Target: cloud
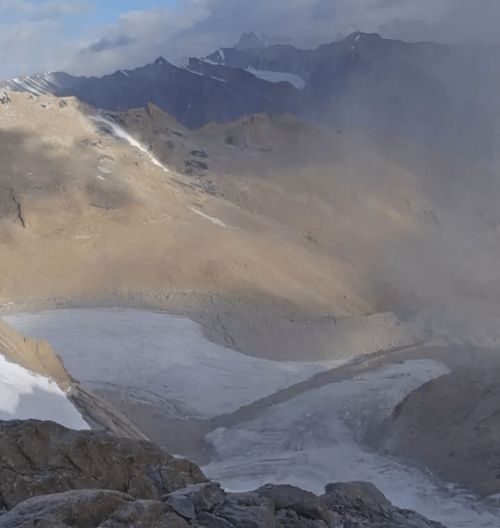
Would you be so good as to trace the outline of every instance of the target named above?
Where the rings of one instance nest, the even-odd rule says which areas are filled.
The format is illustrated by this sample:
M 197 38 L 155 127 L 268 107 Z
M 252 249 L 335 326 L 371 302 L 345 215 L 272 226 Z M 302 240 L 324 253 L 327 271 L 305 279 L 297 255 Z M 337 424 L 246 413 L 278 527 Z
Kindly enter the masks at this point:
M 440 42 L 453 42 L 477 40 L 500 41 L 497 28 L 500 22 L 500 0 L 416 0 L 184 0 L 175 7 L 125 12 L 111 26 L 91 28 L 85 37 L 69 35 L 63 22 L 68 17 L 85 12 L 94 0 L 0 0 L 0 15 L 8 15 L 9 24 L 0 27 L 0 45 L 9 50 L 2 66 L 2 73 L 59 68 L 80 74 L 103 74 L 122 68 L 134 67 L 153 60 L 160 55 L 170 58 L 207 54 L 219 47 L 233 45 L 244 31 L 255 31 L 268 35 L 280 35 L 289 37 L 298 45 L 311 46 L 338 38 L 354 31 L 380 32 L 385 36 L 410 40 L 432 40 Z
M 130 36 L 122 35 L 118 35 L 115 39 L 111 40 L 105 37 L 100 39 L 86 48 L 80 53 L 83 55 L 91 55 L 95 53 L 98 53 L 123 47 L 134 43 L 134 40 Z
M 116 24 L 107 28 L 94 43 L 87 47 L 85 56 L 79 55 L 71 69 L 76 72 L 97 74 L 120 68 L 132 67 L 152 60 L 160 55 L 170 58 L 192 55 L 204 55 L 221 46 L 233 46 L 243 32 L 252 30 L 269 35 L 281 35 L 290 37 L 299 45 L 318 45 L 358 30 L 367 31 L 379 31 L 381 27 L 387 27 L 391 34 L 396 33 L 390 23 L 418 21 L 426 25 L 439 20 L 449 6 L 450 0 L 347 0 L 185 0 L 178 9 L 158 9 L 151 11 L 135 11 L 122 15 Z M 128 42 L 125 46 L 109 46 L 101 44 Z
M 457 43 L 472 42 L 495 43 L 500 42 L 500 34 L 498 30 L 500 22 L 500 2 L 496 0 L 453 0 L 441 16 L 436 19 L 426 19 L 423 12 L 419 17 L 410 18 L 396 17 L 381 26 L 381 31 L 390 36 L 412 40 L 427 40 L 446 43 Z
M 48 71 L 58 64 L 69 60 L 75 50 L 69 47 L 65 39 L 60 36 L 60 27 L 57 21 L 46 20 L 33 22 L 29 21 L 6 28 L 0 28 L 0 49 L 4 50 L 2 54 L 2 62 L 1 71 L 4 78 L 37 71 Z
M 0 0 L 0 49 L 2 49 L 2 61 L 0 69 L 0 75 L 4 78 L 53 69 L 63 64 L 68 63 L 83 44 L 83 40 L 68 38 L 67 23 L 69 18 L 87 12 L 91 7 L 91 3 L 83 0 L 47 0 L 43 1 L 15 0 Z
M 0 12 L 16 15 L 31 19 L 40 19 L 55 18 L 85 13 L 90 7 L 89 3 L 84 0 L 48 0 L 37 2 L 26 0 L 0 0 Z
M 104 34 L 85 47 L 68 66 L 68 70 L 75 73 L 92 74 L 103 74 L 117 69 L 134 67 L 151 61 L 160 56 L 176 57 L 184 54 L 184 50 L 174 44 L 176 36 L 186 29 L 192 27 L 200 20 L 208 15 L 207 6 L 208 0 L 186 0 L 181 8 L 171 8 L 131 11 L 120 16 L 117 23 L 104 29 Z M 189 54 L 198 49 L 194 46 L 189 46 Z
M 243 31 L 253 30 L 270 35 L 274 34 L 291 36 L 300 42 L 310 40 L 314 37 L 319 42 L 330 41 L 357 30 L 368 32 L 376 32 L 389 21 L 397 19 L 409 20 L 422 18 L 427 22 L 434 21 L 442 15 L 451 0 L 375 0 L 255 0 L 251 2 L 246 0 L 211 0 L 209 4 L 208 15 L 184 34 L 186 44 L 193 37 L 199 41 L 203 35 L 203 42 L 222 40 L 225 44 L 233 43 Z

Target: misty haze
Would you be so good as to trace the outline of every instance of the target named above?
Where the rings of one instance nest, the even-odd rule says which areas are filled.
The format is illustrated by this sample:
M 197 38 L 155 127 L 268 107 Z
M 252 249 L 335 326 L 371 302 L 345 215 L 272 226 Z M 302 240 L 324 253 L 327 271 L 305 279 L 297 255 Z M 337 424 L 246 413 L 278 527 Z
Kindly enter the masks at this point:
M 0 0 L 0 326 L 0 528 L 498 528 L 500 524 L 500 103 L 500 3 L 493 0 L 123 0 Z

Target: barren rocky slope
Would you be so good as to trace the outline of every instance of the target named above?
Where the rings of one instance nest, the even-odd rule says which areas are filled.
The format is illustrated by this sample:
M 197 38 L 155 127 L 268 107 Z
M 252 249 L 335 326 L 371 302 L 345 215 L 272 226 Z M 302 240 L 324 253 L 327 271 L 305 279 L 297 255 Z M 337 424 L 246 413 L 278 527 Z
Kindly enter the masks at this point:
M 485 328 L 473 328 L 480 318 L 465 320 L 460 308 L 470 311 L 481 296 L 482 325 L 496 320 L 499 289 L 495 280 L 499 246 L 494 242 L 500 220 L 493 203 L 497 185 L 493 172 L 486 166 L 473 165 L 457 153 L 453 157 L 405 140 L 364 131 L 327 129 L 288 117 L 251 116 L 225 125 L 209 125 L 194 132 L 186 129 L 155 107 L 105 117 L 73 100 L 11 92 L 7 103 L 0 105 L 3 169 L 0 196 L 2 211 L 0 229 L 3 276 L 0 298 L 3 303 L 79 299 L 95 302 L 140 302 L 191 313 L 222 335 L 227 326 L 230 339 L 238 340 L 237 319 L 252 321 L 269 334 L 277 320 L 284 328 L 291 317 L 304 328 L 323 317 L 314 330 L 321 335 L 326 316 L 338 318 L 430 307 L 456 337 L 480 337 Z M 214 304 L 222 321 L 213 320 L 209 315 Z M 443 317 L 442 305 L 454 306 Z M 244 340 L 236 346 L 250 351 Z
M 321 311 L 333 303 L 339 313 L 353 313 L 352 305 L 367 306 L 367 301 L 356 291 L 347 271 L 340 264 L 310 252 L 306 246 L 270 230 L 263 220 L 229 202 L 196 189 L 175 172 L 159 166 L 147 155 L 113 134 L 109 126 L 90 119 L 98 112 L 80 106 L 76 101 L 12 93 L 9 102 L 0 106 L 2 143 L 2 210 L 1 227 L 3 275 L 0 294 L 3 302 L 84 296 L 102 298 L 153 295 L 157 292 L 196 291 L 205 295 L 221 293 L 276 298 Z
M 202 129 L 194 135 L 155 108 L 107 118 L 73 100 L 11 92 L 5 104 L 0 105 L 2 164 L 0 233 L 3 279 L 0 285 L 0 301 L 6 304 L 68 304 L 73 300 L 95 304 L 145 304 L 185 313 L 203 322 L 211 336 L 247 352 L 261 350 L 264 356 L 313 358 L 328 355 L 332 334 L 337 333 L 337 318 L 359 316 L 393 309 L 392 294 L 384 290 L 385 279 L 375 281 L 376 273 L 387 264 L 380 249 L 427 220 L 424 212 L 406 217 L 398 200 L 390 214 L 380 212 L 380 197 L 359 194 L 362 204 L 349 203 L 348 175 L 339 168 L 332 182 L 329 165 L 333 154 L 348 159 L 336 134 L 286 118 L 276 121 L 260 116 L 232 125 Z M 391 338 L 397 320 L 383 316 L 376 348 L 389 348 L 410 342 L 415 338 Z M 318 139 L 319 161 L 309 162 L 309 145 Z M 293 326 L 301 329 L 282 344 L 282 330 Z M 282 172 L 276 170 L 305 138 L 309 140 L 282 167 Z M 381 220 L 380 234 L 366 232 L 365 227 Z M 260 333 L 242 331 L 241 321 L 261 329 Z M 310 346 L 300 336 L 308 334 L 316 342 Z M 359 206 L 367 213 L 357 220 Z M 249 144 L 232 145 L 233 139 Z M 353 227 L 347 235 L 346 221 Z M 123 124 L 133 137 L 126 137 Z M 360 352 L 374 351 L 369 345 Z
M 136 110 L 114 116 L 122 125 L 151 149 L 157 157 L 185 175 L 190 184 L 244 211 L 281 237 L 303 247 L 314 258 L 327 258 L 331 266 L 329 275 L 338 277 L 343 287 L 343 300 L 332 299 L 327 313 L 334 316 L 357 315 L 376 312 L 426 310 L 437 334 L 459 341 L 466 338 L 472 341 L 488 335 L 495 341 L 500 293 L 496 269 L 498 257 L 497 230 L 500 221 L 494 199 L 499 189 L 494 164 L 474 162 L 458 149 L 452 152 L 424 146 L 404 137 L 387 136 L 378 130 L 347 128 L 326 128 L 302 122 L 290 116 L 272 117 L 262 115 L 246 117 L 232 123 L 209 125 L 195 131 L 188 130 L 151 105 L 147 110 Z M 328 284 L 328 277 L 321 277 L 319 286 Z M 309 288 L 314 288 L 314 279 L 310 276 Z

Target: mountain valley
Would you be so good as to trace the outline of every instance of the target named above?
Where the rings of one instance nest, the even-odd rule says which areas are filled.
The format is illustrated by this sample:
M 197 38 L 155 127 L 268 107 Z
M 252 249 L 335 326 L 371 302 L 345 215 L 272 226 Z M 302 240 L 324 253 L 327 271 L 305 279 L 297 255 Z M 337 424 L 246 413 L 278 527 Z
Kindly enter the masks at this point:
M 0 444 L 0 475 L 20 474 L 29 491 L 12 499 L 7 485 L 0 487 L 0 527 L 28 527 L 33 514 L 44 526 L 113 527 L 125 526 L 288 527 L 496 527 L 500 519 L 497 438 L 499 398 L 494 382 L 500 370 L 499 299 L 498 108 L 495 47 L 412 44 L 359 32 L 308 51 L 247 35 L 239 44 L 177 66 L 161 58 L 148 65 L 98 78 L 51 72 L 3 82 L 0 100 L 0 310 Z M 112 479 L 105 480 L 94 460 L 90 469 L 80 465 L 87 443 L 117 459 Z M 27 448 L 24 462 L 18 452 L 32 433 L 42 446 L 41 459 Z M 53 438 L 69 456 L 61 460 L 45 438 Z M 100 512 L 94 521 L 85 517 L 93 508 Z M 40 489 L 29 482 L 42 474 Z M 133 457 L 121 457 L 125 445 Z M 67 518 L 82 515 L 73 526 Z

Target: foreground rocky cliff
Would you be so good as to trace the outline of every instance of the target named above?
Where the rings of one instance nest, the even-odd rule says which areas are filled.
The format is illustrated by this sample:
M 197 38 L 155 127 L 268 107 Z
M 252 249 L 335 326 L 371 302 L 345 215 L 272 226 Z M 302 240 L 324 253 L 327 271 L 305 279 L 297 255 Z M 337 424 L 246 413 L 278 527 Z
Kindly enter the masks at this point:
M 364 483 L 329 484 L 321 497 L 291 486 L 268 485 L 247 493 L 228 493 L 216 483 L 208 481 L 198 466 L 188 461 L 170 456 L 154 445 L 144 441 L 116 438 L 100 433 L 72 431 L 50 422 L 28 421 L 0 422 L 0 528 L 61 528 L 65 527 L 92 528 L 132 527 L 141 528 L 180 528 L 191 526 L 214 528 L 275 528 L 283 527 L 314 528 L 401 527 L 422 528 L 443 526 L 427 520 L 415 513 L 396 508 L 372 485 Z

